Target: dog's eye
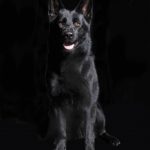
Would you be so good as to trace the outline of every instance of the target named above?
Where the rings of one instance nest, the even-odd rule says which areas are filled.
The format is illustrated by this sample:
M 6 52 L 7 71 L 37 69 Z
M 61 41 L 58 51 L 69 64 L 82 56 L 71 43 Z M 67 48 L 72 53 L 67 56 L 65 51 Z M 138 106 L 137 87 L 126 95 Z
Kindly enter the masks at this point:
M 64 19 L 59 20 L 58 24 L 60 28 L 64 28 L 63 27 L 66 23 L 67 19 L 66 21 L 66 18 L 62 18 Z
M 61 22 L 58 23 L 58 24 L 61 29 L 63 27 L 63 23 Z
M 78 21 L 74 22 L 74 26 L 76 27 L 80 27 L 81 26 L 80 22 L 76 22 Z

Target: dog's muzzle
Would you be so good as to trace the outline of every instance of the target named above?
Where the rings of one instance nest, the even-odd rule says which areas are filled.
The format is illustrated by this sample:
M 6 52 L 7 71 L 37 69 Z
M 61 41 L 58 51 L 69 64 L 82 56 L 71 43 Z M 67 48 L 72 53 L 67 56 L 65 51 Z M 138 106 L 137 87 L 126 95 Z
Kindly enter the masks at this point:
M 73 32 L 69 31 L 65 31 L 63 34 L 64 38 L 64 41 L 63 46 L 66 52 L 70 52 L 73 51 L 77 44 L 77 41 L 76 43 L 74 39 L 75 39 Z

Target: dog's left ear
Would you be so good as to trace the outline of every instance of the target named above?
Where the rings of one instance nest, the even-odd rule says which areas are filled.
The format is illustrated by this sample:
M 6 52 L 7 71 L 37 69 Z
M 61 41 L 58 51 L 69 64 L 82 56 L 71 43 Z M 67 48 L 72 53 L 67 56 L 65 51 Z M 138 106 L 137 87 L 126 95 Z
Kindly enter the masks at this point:
M 93 14 L 93 0 L 80 0 L 80 1 L 76 8 L 76 11 L 83 14 L 89 22 L 90 21 L 91 21 Z

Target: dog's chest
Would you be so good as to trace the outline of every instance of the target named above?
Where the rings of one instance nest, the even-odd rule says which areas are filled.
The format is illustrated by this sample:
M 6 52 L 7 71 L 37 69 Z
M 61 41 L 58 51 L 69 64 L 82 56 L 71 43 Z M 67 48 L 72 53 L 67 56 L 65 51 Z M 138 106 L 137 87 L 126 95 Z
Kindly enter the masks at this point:
M 93 64 L 93 57 L 91 60 L 80 62 L 82 61 L 72 61 L 68 60 L 62 63 L 60 69 L 60 74 L 54 74 L 52 79 L 51 80 L 51 95 L 52 95 L 54 100 L 53 100 L 58 106 L 58 104 L 65 105 L 73 105 L 74 107 L 78 107 L 78 105 L 82 106 L 85 105 L 89 105 L 91 102 L 91 97 L 93 97 L 93 95 L 96 95 L 94 99 L 95 99 L 94 102 L 97 98 L 98 92 L 94 86 L 95 86 L 95 83 L 97 83 L 97 77 L 95 71 L 95 67 Z M 57 100 L 57 104 L 56 102 Z

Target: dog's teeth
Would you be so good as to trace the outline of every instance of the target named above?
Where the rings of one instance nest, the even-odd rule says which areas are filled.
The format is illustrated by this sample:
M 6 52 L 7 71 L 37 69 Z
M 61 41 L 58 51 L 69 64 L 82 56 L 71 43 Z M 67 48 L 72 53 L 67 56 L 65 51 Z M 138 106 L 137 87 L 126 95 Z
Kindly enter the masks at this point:
M 68 50 L 72 50 L 74 48 L 75 44 L 71 44 L 73 45 L 64 45 L 64 48 Z

